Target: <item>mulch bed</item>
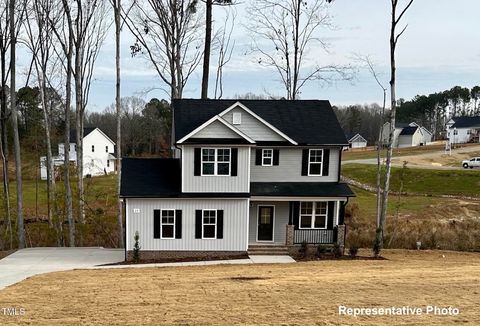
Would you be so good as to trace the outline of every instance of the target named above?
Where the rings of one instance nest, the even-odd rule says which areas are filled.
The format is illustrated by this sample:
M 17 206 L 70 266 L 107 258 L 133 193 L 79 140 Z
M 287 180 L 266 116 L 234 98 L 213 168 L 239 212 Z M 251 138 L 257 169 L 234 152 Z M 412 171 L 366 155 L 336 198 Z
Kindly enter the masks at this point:
M 174 258 L 139 260 L 138 264 L 146 264 L 167 263 L 186 262 L 209 261 L 226 260 L 245 259 L 249 259 L 247 254 L 240 256 L 222 256 L 200 257 L 192 257 Z M 135 265 L 136 263 L 132 261 L 124 261 L 120 262 L 101 265 L 99 266 L 129 265 Z

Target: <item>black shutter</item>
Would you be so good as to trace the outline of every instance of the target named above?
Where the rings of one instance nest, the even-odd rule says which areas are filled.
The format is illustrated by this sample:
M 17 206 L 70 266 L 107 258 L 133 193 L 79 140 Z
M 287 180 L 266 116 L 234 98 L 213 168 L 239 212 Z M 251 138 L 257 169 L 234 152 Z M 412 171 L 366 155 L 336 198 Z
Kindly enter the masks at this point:
M 293 219 L 294 229 L 297 230 L 299 229 L 299 225 L 300 207 L 300 202 L 293 202 L 293 213 L 292 211 Z
M 330 153 L 330 149 L 324 149 L 323 152 L 323 158 L 322 176 L 328 176 L 329 172 L 329 163 Z
M 223 239 L 223 223 L 224 211 L 222 210 L 217 210 L 217 239 Z
M 328 230 L 332 230 L 333 228 L 334 217 L 335 209 L 335 203 L 334 201 L 330 201 L 328 202 L 327 211 L 327 228 Z
M 309 150 L 307 149 L 303 149 L 302 158 L 302 170 L 301 175 L 303 176 L 307 176 L 308 174 L 308 168 Z
M 342 225 L 344 224 L 345 210 L 345 204 L 341 204 L 340 206 L 338 220 L 338 225 Z
M 195 238 L 197 239 L 201 239 L 202 237 L 202 210 L 196 210 L 195 213 Z
M 182 237 L 182 210 L 176 210 L 175 213 L 175 238 L 177 239 L 181 239 Z
M 195 148 L 194 151 L 194 176 L 200 176 L 201 174 L 201 148 Z
M 273 164 L 274 166 L 278 166 L 279 164 L 279 151 L 278 149 L 274 149 L 273 152 Z
M 262 165 L 262 150 L 260 149 L 256 149 L 255 160 L 255 165 Z
M 238 171 L 238 148 L 232 148 L 231 151 L 231 176 L 237 176 L 238 174 L 237 169 Z
M 161 223 L 160 210 L 154 210 L 154 224 L 153 222 L 154 236 L 153 234 L 154 239 L 160 239 L 161 229 Z

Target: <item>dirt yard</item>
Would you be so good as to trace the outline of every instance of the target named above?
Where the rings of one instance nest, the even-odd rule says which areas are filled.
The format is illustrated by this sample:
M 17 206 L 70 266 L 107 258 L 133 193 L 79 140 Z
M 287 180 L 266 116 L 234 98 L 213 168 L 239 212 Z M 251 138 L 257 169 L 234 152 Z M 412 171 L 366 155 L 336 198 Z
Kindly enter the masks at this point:
M 206 266 L 181 268 L 94 270 L 81 270 L 40 275 L 0 291 L 0 325 L 75 325 L 79 324 L 98 325 L 116 325 L 123 324 L 150 325 L 178 324 L 187 325 L 225 324 L 370 325 L 450 325 L 454 324 L 480 325 L 479 305 L 480 299 L 480 254 L 433 251 L 416 251 L 390 250 L 383 253 L 388 260 L 322 261 L 284 265 L 254 265 Z M 350 307 L 399 307 L 408 306 L 425 310 L 427 305 L 458 308 L 460 313 L 456 316 L 436 316 L 432 314 L 412 316 L 368 316 L 358 317 L 339 315 L 339 305 Z M 25 308 L 24 316 L 5 316 L 1 309 L 6 307 Z

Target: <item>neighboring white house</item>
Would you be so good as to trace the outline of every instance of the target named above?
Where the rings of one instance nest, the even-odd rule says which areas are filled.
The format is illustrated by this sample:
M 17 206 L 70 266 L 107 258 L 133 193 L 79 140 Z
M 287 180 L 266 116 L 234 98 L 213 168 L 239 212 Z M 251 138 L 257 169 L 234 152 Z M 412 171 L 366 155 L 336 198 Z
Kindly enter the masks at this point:
M 349 148 L 355 149 L 362 148 L 366 148 L 367 146 L 367 140 L 362 136 L 358 133 L 356 134 L 347 135 L 348 142 L 349 144 Z
M 480 116 L 475 116 L 473 117 L 456 117 L 451 119 L 446 125 L 446 135 L 452 144 L 473 142 L 477 143 L 479 142 L 480 128 Z
M 115 143 L 104 133 L 98 128 L 84 128 L 83 149 L 83 173 L 84 177 L 89 175 L 91 176 L 95 176 L 107 174 L 115 172 L 115 158 L 114 154 L 115 148 Z M 74 129 L 70 134 L 69 161 L 76 166 L 76 132 Z M 58 156 L 53 157 L 54 166 L 57 167 L 64 165 L 64 143 L 60 143 L 58 146 Z M 44 155 L 40 160 L 41 179 L 46 181 L 47 177 L 46 158 Z
M 393 147 L 398 148 L 406 147 L 423 146 L 428 144 L 432 142 L 432 138 L 433 134 L 429 130 L 422 126 L 421 126 L 414 122 L 408 124 L 404 123 L 397 123 L 395 127 L 393 145 Z M 386 122 L 383 127 L 383 131 L 382 138 L 384 143 L 386 143 L 388 138 L 390 122 Z

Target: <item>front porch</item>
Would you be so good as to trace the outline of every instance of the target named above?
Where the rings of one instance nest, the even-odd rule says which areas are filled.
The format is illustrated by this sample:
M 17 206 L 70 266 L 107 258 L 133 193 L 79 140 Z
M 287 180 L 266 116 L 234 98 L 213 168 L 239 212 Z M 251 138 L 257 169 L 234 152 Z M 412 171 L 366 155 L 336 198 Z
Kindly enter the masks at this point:
M 343 248 L 345 236 L 344 215 L 344 209 L 347 201 L 346 198 L 314 198 L 312 199 L 299 201 L 295 200 L 281 201 L 280 200 L 270 201 L 252 200 L 250 204 L 249 229 L 249 251 L 261 248 L 261 251 L 265 251 L 269 248 L 280 248 L 289 247 L 305 243 L 313 245 L 323 244 L 332 246 L 336 244 Z M 311 227 L 307 227 L 307 223 L 311 223 Z M 318 208 L 316 208 L 314 203 L 317 203 Z

